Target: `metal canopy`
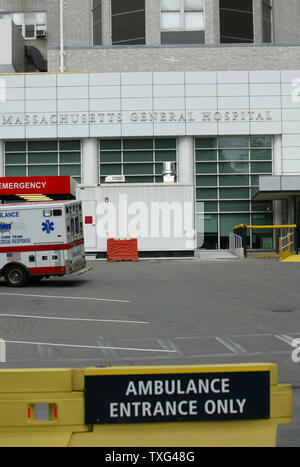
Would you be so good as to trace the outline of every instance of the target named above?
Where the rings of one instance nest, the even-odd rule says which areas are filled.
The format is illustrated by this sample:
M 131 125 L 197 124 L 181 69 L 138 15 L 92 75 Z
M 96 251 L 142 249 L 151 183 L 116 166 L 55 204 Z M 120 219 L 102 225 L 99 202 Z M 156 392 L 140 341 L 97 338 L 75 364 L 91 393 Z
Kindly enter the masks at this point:
M 291 176 L 261 176 L 259 179 L 259 187 L 258 191 L 254 194 L 253 199 L 257 201 L 285 200 L 292 196 L 300 196 L 300 175 L 295 175 Z

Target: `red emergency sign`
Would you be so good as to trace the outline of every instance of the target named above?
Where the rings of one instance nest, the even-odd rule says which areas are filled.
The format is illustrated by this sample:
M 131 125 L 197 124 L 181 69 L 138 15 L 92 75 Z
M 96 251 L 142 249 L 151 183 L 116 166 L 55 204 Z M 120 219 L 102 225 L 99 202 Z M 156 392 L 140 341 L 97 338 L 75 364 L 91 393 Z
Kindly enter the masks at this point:
M 48 176 L 44 177 L 0 177 L 0 196 L 35 194 L 41 194 L 45 195 L 54 194 L 71 194 L 73 190 L 71 185 L 74 180 L 71 181 L 71 176 Z

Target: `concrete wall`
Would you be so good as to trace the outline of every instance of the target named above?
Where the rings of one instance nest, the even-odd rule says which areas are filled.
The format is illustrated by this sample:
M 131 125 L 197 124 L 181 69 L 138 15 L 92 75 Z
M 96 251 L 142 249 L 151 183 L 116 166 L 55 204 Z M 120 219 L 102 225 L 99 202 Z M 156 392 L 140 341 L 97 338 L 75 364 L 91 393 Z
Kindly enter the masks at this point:
M 24 72 L 24 42 L 23 38 L 21 34 L 14 24 L 9 20 L 0 20 L 0 43 L 5 45 L 5 47 L 0 47 L 0 65 L 11 65 L 15 71 L 20 72 Z
M 195 71 L 218 70 L 233 70 L 298 69 L 300 61 L 300 46 L 288 46 L 266 45 L 261 46 L 249 45 L 242 45 L 232 46 L 228 45 L 216 46 L 205 46 L 183 46 L 133 47 L 96 47 L 66 48 L 65 66 L 67 71 L 127 72 L 160 71 Z M 48 70 L 54 72 L 59 70 L 59 49 L 49 48 L 48 53 Z
M 64 5 L 64 41 L 66 46 L 75 45 L 79 46 L 84 45 L 92 45 L 92 25 L 91 0 L 68 0 Z M 49 0 L 43 4 L 47 4 L 48 32 L 48 45 L 51 46 L 59 45 L 60 41 L 60 31 L 59 0 Z
M 300 4 L 299 0 L 273 0 L 273 11 L 274 33 L 274 42 L 300 42 Z
M 8 20 L 0 20 L 0 43 L 2 44 L 6 44 L 6 46 L 4 47 L 0 47 L 0 65 L 5 65 L 12 64 L 12 22 Z
M 25 63 L 24 58 L 24 53 L 25 41 L 21 33 L 18 29 L 13 23 L 12 25 L 12 62 L 14 67 L 17 72 L 24 72 L 25 68 L 24 67 Z

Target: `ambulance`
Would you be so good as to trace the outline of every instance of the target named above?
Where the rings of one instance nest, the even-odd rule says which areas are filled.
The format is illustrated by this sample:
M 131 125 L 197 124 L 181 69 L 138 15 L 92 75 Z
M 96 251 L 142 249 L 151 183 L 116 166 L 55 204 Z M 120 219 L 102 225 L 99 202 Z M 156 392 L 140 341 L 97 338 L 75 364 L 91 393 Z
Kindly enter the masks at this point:
M 30 281 L 37 282 L 45 277 L 56 276 L 62 276 L 76 273 L 81 274 L 87 271 L 84 244 L 82 206 L 80 201 L 53 201 L 49 202 L 40 202 L 17 204 L 0 204 L 0 275 L 4 278 L 7 285 L 11 287 L 23 287 Z

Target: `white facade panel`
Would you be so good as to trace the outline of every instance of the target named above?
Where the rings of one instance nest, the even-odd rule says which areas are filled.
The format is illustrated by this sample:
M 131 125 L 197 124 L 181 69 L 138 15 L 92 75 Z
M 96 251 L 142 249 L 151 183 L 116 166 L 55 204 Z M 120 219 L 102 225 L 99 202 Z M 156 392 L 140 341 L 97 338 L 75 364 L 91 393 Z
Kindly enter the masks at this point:
M 89 104 L 89 109 L 92 113 L 94 111 L 103 112 L 116 111 L 120 111 L 121 105 L 121 100 L 117 98 L 113 98 L 105 99 L 107 98 L 103 99 L 89 99 L 88 106 Z M 122 103 L 122 109 L 123 107 L 123 101 Z
M 281 88 L 280 83 L 250 83 L 250 95 L 255 96 L 276 96 L 280 95 L 281 91 Z
M 63 73 L 59 73 L 61 74 L 57 74 L 57 86 L 66 87 L 84 87 L 88 86 L 89 79 L 89 75 L 85 73 L 69 73 L 65 74 Z
M 185 74 L 182 72 L 170 72 L 166 73 L 162 72 L 154 72 L 153 75 L 153 84 L 156 85 L 161 85 L 161 84 L 165 85 L 165 84 L 169 85 L 180 84 L 184 84 L 185 80 Z
M 112 124 L 104 123 L 106 124 L 96 125 L 91 125 L 90 128 L 90 137 L 95 137 L 99 138 L 101 137 L 116 138 L 120 138 L 122 133 L 122 128 L 121 124 Z
M 48 87 L 56 87 L 57 83 L 57 75 L 55 74 L 52 75 L 50 74 L 45 75 L 41 74 L 32 74 L 28 75 L 25 75 L 25 86 L 29 88 L 34 87 L 32 88 L 36 88 L 43 87 L 41 88 Z
M 240 84 L 242 83 L 235 83 L 233 84 L 219 84 L 218 87 L 218 96 L 249 96 L 249 88 L 248 83 Z
M 121 104 L 119 105 L 119 109 L 121 108 L 122 111 L 128 111 L 126 110 L 135 111 L 139 110 L 142 111 L 152 111 L 153 107 L 155 108 L 152 98 L 122 98 L 121 100 Z M 104 107 L 103 110 L 105 110 Z
M 284 134 L 282 137 L 282 146 L 285 147 L 290 147 L 300 146 L 300 132 L 299 130 L 299 134 Z
M 186 108 L 191 110 L 195 109 L 212 110 L 217 109 L 218 107 L 218 101 L 217 96 L 211 97 L 207 97 L 204 96 L 200 97 L 186 97 Z
M 26 113 L 37 113 L 42 111 L 48 113 L 56 113 L 57 109 L 57 100 L 47 100 L 41 99 L 43 100 L 26 100 L 26 102 L 24 102 L 24 106 L 26 103 L 26 110 L 25 108 Z
M 212 84 L 187 84 L 185 88 L 186 96 L 189 97 L 216 97 L 217 95 L 217 86 Z
M 141 85 L 139 84 L 148 85 L 152 85 L 153 79 L 152 73 L 121 73 L 121 84 L 122 86 L 131 85 Z
M 291 160 L 296 159 L 294 160 L 300 159 L 300 146 L 296 147 L 283 147 L 282 152 L 282 156 L 283 160 Z
M 58 132 L 57 125 L 50 125 L 52 126 L 47 125 L 40 127 L 29 125 L 26 128 L 25 138 L 29 139 L 33 139 L 50 138 L 48 139 L 54 138 L 58 138 Z
M 89 88 L 86 86 L 71 86 L 65 87 L 61 86 L 57 88 L 57 94 L 58 100 L 69 99 L 76 99 L 80 98 L 84 99 L 88 99 L 89 95 Z
M 249 79 L 250 83 L 279 83 L 281 80 L 281 76 L 280 71 L 274 70 L 259 70 L 255 71 L 250 71 L 249 74 Z
M 186 72 L 185 75 L 185 83 L 188 84 L 216 84 L 217 82 L 217 73 L 215 72 L 205 71 L 203 72 Z
M 238 71 L 233 74 L 231 71 L 221 71 L 217 72 L 217 82 L 220 84 L 244 83 L 248 83 L 249 81 L 249 75 L 248 71 Z
M 137 85 L 135 86 L 123 86 L 121 89 L 121 94 L 122 98 L 134 98 L 145 97 L 147 98 L 152 97 L 153 93 L 152 88 L 152 86 L 148 85 Z
M 240 97 L 232 96 L 223 97 L 225 96 L 219 96 L 218 99 L 218 106 L 219 110 L 225 110 L 230 109 L 235 110 L 239 109 L 242 110 L 246 109 L 249 110 L 249 97 L 247 96 L 238 96 Z
M 294 159 L 292 160 L 284 160 L 283 163 L 283 174 L 285 175 L 300 174 L 300 159 L 298 160 L 294 160 Z

